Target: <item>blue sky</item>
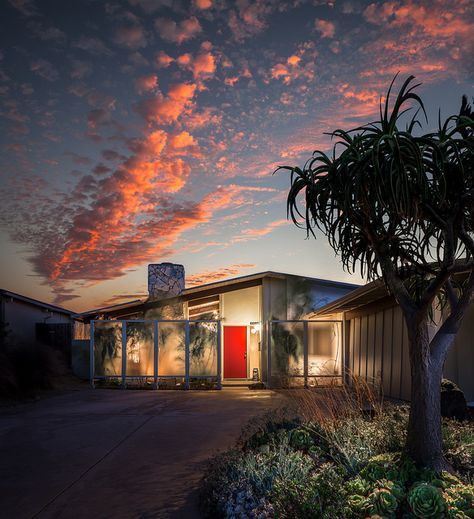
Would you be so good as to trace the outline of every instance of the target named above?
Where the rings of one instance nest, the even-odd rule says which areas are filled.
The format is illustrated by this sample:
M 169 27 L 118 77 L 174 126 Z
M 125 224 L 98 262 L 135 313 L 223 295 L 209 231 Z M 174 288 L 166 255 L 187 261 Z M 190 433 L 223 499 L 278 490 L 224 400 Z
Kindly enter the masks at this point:
M 316 148 L 328 149 L 329 141 L 322 133 L 341 127 L 348 129 L 375 117 L 379 102 L 394 75 L 414 75 L 423 83 L 420 89 L 430 115 L 430 127 L 436 124 L 438 106 L 444 114 L 457 112 L 462 94 L 472 95 L 474 79 L 473 4 L 469 1 L 294 1 L 198 0 L 190 2 L 153 0 L 91 1 L 9 0 L 0 7 L 0 129 L 1 135 L 0 242 L 2 249 L 1 287 L 79 310 L 145 295 L 147 263 L 173 260 L 185 264 L 189 285 L 265 270 L 276 270 L 356 282 L 363 280 L 344 272 L 324 238 L 305 240 L 305 233 L 286 221 L 285 199 L 290 179 L 283 174 L 271 175 L 278 164 L 301 165 Z

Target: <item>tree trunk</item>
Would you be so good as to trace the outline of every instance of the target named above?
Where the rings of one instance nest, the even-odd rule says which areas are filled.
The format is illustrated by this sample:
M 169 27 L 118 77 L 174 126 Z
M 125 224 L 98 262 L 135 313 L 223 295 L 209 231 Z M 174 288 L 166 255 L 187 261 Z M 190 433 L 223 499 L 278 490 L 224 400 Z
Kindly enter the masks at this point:
M 441 415 L 440 395 L 442 374 L 444 365 L 445 355 L 434 355 L 430 348 L 427 323 L 416 325 L 407 324 L 410 344 L 411 382 L 411 403 L 406 445 L 406 452 L 418 465 L 428 467 L 437 471 L 446 470 L 452 470 L 443 455 L 442 446 Z

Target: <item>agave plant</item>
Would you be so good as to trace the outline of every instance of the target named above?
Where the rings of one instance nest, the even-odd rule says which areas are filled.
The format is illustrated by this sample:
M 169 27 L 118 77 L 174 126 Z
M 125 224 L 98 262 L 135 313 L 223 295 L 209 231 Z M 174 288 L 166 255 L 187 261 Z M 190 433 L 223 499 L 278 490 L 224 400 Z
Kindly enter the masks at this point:
M 317 150 L 303 167 L 283 166 L 279 168 L 290 172 L 291 183 L 287 203 L 288 214 L 296 225 L 305 229 L 308 235 L 324 234 L 348 271 L 359 269 L 362 275 L 370 280 L 382 277 L 389 291 L 400 305 L 407 326 L 412 377 L 411 392 L 411 407 L 406 446 L 408 452 L 415 461 L 439 470 L 447 467 L 442 454 L 441 419 L 439 397 L 443 364 L 474 293 L 474 116 L 467 99 L 463 99 L 460 113 L 439 122 L 438 131 L 422 134 L 422 114 L 427 119 L 423 103 L 410 76 L 403 84 L 393 104 L 391 98 L 392 82 L 377 121 L 349 131 L 338 129 L 330 134 L 337 140 L 331 154 Z M 433 306 L 437 301 L 445 302 L 446 318 L 431 341 L 428 331 Z M 416 112 L 403 129 L 406 110 L 417 107 Z
M 436 487 L 424 482 L 415 485 L 410 491 L 408 495 L 408 502 L 413 513 L 417 517 L 423 519 L 433 518 L 434 519 L 442 518 L 446 510 L 446 505 L 440 490 Z

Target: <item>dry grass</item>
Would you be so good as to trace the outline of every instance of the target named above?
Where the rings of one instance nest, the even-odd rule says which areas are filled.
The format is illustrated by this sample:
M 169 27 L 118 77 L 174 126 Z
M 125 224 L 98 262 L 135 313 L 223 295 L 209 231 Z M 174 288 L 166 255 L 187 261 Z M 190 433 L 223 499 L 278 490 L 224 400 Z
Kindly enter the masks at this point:
M 348 374 L 347 379 L 348 383 L 344 385 L 334 382 L 323 387 L 317 387 L 286 390 L 281 392 L 288 402 L 288 407 L 292 410 L 306 422 L 315 422 L 320 424 L 337 422 L 342 419 L 368 414 L 378 414 L 382 411 L 384 400 L 376 382 L 370 382 Z

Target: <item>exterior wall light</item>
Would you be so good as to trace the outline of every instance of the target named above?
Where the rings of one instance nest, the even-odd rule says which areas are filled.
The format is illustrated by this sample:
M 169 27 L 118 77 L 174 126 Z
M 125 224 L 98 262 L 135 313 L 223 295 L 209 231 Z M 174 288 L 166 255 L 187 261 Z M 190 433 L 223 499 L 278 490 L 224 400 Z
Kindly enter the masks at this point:
M 251 322 L 250 325 L 250 333 L 254 335 L 256 334 L 260 334 L 261 329 L 261 325 L 260 322 Z

